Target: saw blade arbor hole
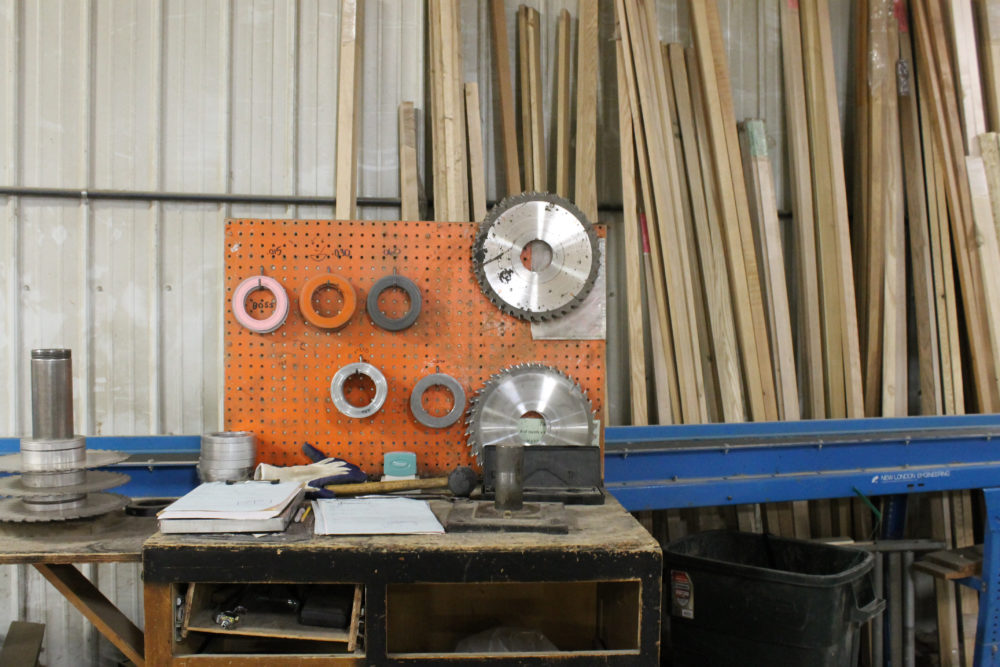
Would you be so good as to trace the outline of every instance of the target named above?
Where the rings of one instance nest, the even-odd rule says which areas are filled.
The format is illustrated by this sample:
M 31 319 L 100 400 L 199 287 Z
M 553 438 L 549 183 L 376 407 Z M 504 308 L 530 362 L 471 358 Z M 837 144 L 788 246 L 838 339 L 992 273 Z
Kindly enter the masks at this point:
M 360 408 L 366 407 L 372 403 L 376 394 L 376 387 L 374 381 L 368 376 L 362 373 L 353 373 L 344 381 L 343 388 L 344 398 L 353 406 Z
M 544 416 L 536 411 L 529 411 L 522 414 L 519 420 L 519 435 L 524 442 L 531 445 L 537 444 L 542 441 L 547 431 L 547 425 Z
M 540 239 L 535 239 L 526 244 L 520 255 L 521 264 L 527 269 L 534 272 L 540 272 L 546 269 L 551 264 L 553 256 L 553 250 L 551 245 L 545 241 Z

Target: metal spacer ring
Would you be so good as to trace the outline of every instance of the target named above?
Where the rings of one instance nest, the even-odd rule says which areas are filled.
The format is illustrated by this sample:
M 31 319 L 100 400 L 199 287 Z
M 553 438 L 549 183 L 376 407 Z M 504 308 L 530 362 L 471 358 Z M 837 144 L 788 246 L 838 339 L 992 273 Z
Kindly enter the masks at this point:
M 371 416 L 382 408 L 386 400 L 388 392 L 387 380 L 380 370 L 367 362 L 355 362 L 347 365 L 338 370 L 332 378 L 330 388 L 330 395 L 335 407 L 345 416 L 358 419 Z M 364 375 L 371 379 L 376 389 L 374 398 L 369 404 L 359 407 L 348 402 L 344 393 L 344 385 L 348 378 L 355 374 Z
M 464 412 L 466 401 L 466 396 L 461 384 L 449 375 L 441 373 L 436 373 L 424 377 L 415 385 L 410 397 L 410 408 L 414 417 L 419 423 L 432 428 L 445 428 L 456 422 Z M 440 417 L 433 416 L 424 409 L 422 402 L 423 395 L 431 386 L 441 386 L 445 388 L 451 393 L 453 400 L 453 406 L 450 412 Z
M 366 306 L 369 317 L 376 326 L 388 331 L 401 331 L 413 325 L 420 313 L 422 302 L 421 294 L 418 287 L 412 280 L 400 275 L 393 274 L 379 279 L 370 290 L 367 297 Z M 378 300 L 382 293 L 390 288 L 398 288 L 406 292 L 410 302 L 410 309 L 401 317 L 396 319 L 390 318 L 380 311 L 378 305 Z

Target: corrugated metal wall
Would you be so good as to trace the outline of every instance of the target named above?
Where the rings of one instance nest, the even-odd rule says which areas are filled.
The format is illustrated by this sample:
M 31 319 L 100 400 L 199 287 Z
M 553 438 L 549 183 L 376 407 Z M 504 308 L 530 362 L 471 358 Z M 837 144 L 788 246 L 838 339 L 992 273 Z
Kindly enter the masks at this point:
M 333 196 L 339 13 L 338 0 L 0 0 L 0 186 Z M 228 216 L 329 218 L 332 208 L 0 197 L 0 435 L 22 435 L 29 428 L 28 351 L 36 346 L 73 348 L 77 430 L 89 434 L 197 433 L 222 427 L 222 242 L 224 221 Z M 399 101 L 413 99 L 424 121 L 424 3 L 419 0 L 367 0 L 358 191 L 360 196 L 398 197 L 396 118 Z M 778 181 L 784 170 L 777 0 L 727 1 L 720 3 L 733 77 L 737 115 L 767 120 Z M 46 622 L 45 665 L 116 664 L 118 653 L 30 567 L 0 567 L 0 590 L 8 594 L 0 609 L 0 633 L 16 618 Z M 620 202 L 612 6 L 602 0 L 598 160 L 600 201 Z M 485 125 L 489 197 L 496 197 L 494 106 L 486 3 L 462 0 L 466 80 L 479 80 Z M 102 565 L 83 568 L 135 622 L 142 623 L 141 586 L 136 565 Z M 576 14 L 576 0 L 528 1 L 542 12 L 546 119 L 554 92 L 555 19 L 563 7 Z M 671 0 L 659 4 L 662 39 L 689 41 L 685 4 Z M 609 369 L 618 361 L 616 270 L 609 271 Z M 849 0 L 834 1 L 835 41 L 845 41 Z M 629 403 L 622 381 L 611 374 L 612 416 Z M 362 208 L 362 218 L 395 220 L 399 211 L 391 208 Z M 508 32 L 514 36 L 514 0 L 508 0 Z M 612 227 L 608 251 L 613 260 L 619 236 Z M 427 135 L 417 137 L 422 161 Z

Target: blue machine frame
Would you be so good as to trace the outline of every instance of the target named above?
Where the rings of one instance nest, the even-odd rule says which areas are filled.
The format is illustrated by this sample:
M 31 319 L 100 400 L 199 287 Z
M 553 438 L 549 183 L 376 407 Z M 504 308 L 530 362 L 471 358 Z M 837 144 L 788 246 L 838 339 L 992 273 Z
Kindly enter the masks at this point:
M 868 496 L 978 488 L 984 489 L 987 516 L 982 577 L 962 581 L 981 592 L 975 661 L 976 667 L 1000 666 L 1000 415 L 963 416 L 636 427 L 610 427 L 605 430 L 605 480 L 607 489 L 630 511 L 845 497 L 861 494 Z M 195 467 L 200 449 L 200 436 L 147 436 L 125 437 L 95 436 L 87 438 L 90 448 L 129 452 L 129 460 L 110 468 L 132 475 L 131 482 L 113 490 L 133 497 L 181 496 L 198 484 Z M 0 438 L 0 455 L 19 451 L 18 438 Z
M 607 489 L 630 511 L 828 498 L 883 495 L 978 488 L 984 489 L 987 515 L 982 576 L 962 581 L 981 592 L 974 665 L 1000 665 L 1000 415 L 965 416 L 638 427 L 610 427 L 605 430 L 605 480 Z

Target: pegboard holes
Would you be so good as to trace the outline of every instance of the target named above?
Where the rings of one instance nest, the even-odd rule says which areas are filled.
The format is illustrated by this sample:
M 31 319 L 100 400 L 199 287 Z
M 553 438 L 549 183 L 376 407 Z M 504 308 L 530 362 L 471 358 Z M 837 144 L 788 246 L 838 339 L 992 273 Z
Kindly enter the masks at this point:
M 424 391 L 422 398 L 421 404 L 425 411 L 433 417 L 442 417 L 448 414 L 454 408 L 454 398 L 451 393 L 446 387 L 439 385 L 432 385 Z
M 379 310 L 387 317 L 391 319 L 398 319 L 404 316 L 409 310 L 411 303 L 409 297 L 403 289 L 399 287 L 394 286 L 383 290 L 379 296 L 377 302 Z
M 376 388 L 374 383 L 371 378 L 361 373 L 354 373 L 345 380 L 343 386 L 343 394 L 348 403 L 356 407 L 364 407 L 370 404 L 375 396 Z

